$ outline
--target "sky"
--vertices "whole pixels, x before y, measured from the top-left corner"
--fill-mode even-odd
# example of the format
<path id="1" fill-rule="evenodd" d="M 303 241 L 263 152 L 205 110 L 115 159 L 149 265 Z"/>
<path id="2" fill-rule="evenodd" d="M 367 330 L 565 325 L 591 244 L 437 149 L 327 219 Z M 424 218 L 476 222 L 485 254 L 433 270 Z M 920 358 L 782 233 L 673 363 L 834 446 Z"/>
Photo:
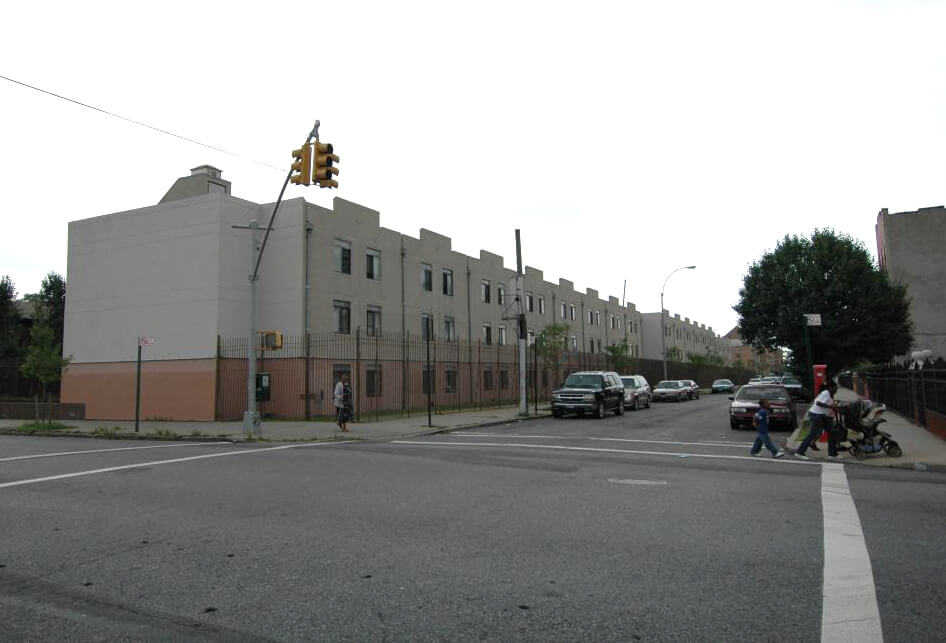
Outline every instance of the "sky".
<path id="1" fill-rule="evenodd" d="M 478 258 L 480 248 L 504 256 L 506 266 L 515 269 L 515 229 L 521 229 L 523 261 L 555 284 L 561 278 L 635 304 L 643 312 L 658 311 L 666 277 L 679 266 L 698 266 L 675 273 L 665 286 L 665 308 L 725 333 L 739 320 L 733 308 L 748 267 L 787 235 L 806 235 L 826 226 L 861 241 L 876 256 L 875 222 L 881 207 L 897 213 L 946 203 L 946 2 L 727 2 L 318 2 L 273 4 L 169 1 L 158 4 L 91 2 L 15 3 L 5 8 L 0 34 L 0 75 L 65 97 L 58 98 L 0 78 L 0 186 L 3 210 L 0 275 L 10 275 L 20 295 L 37 291 L 50 270 L 67 276 L 67 222 L 156 204 L 175 180 L 202 163 L 220 167 L 235 196 L 264 204 L 275 201 L 295 150 L 319 118 L 321 141 L 331 142 L 340 158 L 337 191 L 290 185 L 285 195 L 330 207 L 334 195 L 381 211 L 381 226 L 414 236 L 424 227 L 453 238 L 453 249 Z M 67 98 L 149 126 L 145 127 L 71 102 Z"/>

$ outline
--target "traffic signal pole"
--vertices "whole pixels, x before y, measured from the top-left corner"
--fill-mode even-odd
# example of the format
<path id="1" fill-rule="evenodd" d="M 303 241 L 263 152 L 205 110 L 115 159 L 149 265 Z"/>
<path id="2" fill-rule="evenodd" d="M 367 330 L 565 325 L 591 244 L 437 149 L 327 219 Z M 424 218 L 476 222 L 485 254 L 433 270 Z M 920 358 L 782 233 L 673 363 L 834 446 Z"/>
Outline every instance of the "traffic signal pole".
<path id="1" fill-rule="evenodd" d="M 523 301 L 522 285 L 523 277 L 520 235 L 520 229 L 515 229 L 517 265 L 516 295 L 519 307 L 518 324 L 519 364 L 520 416 L 528 416 L 527 383 L 527 334 L 525 313 Z"/>
<path id="2" fill-rule="evenodd" d="M 248 366 L 246 411 L 243 416 L 243 432 L 250 436 L 262 437 L 262 426 L 256 404 L 256 353 L 258 341 L 257 330 L 256 307 L 258 274 L 261 261 L 271 230 L 286 189 L 298 167 L 292 167 L 286 176 L 265 231 L 262 242 L 257 242 L 258 223 L 254 218 L 247 226 L 236 225 L 230 226 L 234 229 L 251 230 L 251 262 L 252 270 L 249 276 L 250 299 L 249 308 L 249 329 L 247 351 Z M 306 149 L 313 139 L 318 140 L 318 129 L 321 122 L 317 119 L 302 148 Z"/>

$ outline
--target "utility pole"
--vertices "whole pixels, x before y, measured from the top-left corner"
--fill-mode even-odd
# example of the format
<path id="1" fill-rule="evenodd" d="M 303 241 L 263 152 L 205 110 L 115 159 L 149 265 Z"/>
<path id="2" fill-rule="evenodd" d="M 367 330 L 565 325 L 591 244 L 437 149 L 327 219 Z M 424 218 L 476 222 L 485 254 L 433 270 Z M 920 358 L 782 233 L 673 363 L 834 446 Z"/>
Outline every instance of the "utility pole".
<path id="1" fill-rule="evenodd" d="M 230 226 L 234 229 L 251 230 L 251 271 L 249 275 L 250 298 L 249 313 L 249 329 L 247 351 L 248 366 L 247 391 L 247 403 L 243 418 L 243 431 L 250 436 L 262 437 L 262 427 L 256 405 L 256 352 L 258 342 L 256 312 L 256 288 L 261 260 L 285 191 L 290 182 L 307 186 L 314 182 L 321 187 L 337 187 L 337 182 L 332 178 L 339 173 L 333 164 L 339 159 L 333 154 L 332 144 L 320 144 L 318 130 L 321 122 L 317 120 L 300 149 L 292 152 L 295 161 L 287 174 L 268 223 L 261 243 L 257 243 L 257 233 L 260 228 L 256 220 L 251 220 L 247 226 L 236 225 Z M 316 142 L 314 152 L 311 143 L 314 138 Z"/>
<path id="2" fill-rule="evenodd" d="M 523 302 L 522 286 L 523 276 L 520 234 L 520 229 L 515 229 L 517 264 L 516 295 L 519 309 L 518 320 L 519 364 L 520 416 L 528 416 L 527 383 L 527 335 L 526 320 Z"/>

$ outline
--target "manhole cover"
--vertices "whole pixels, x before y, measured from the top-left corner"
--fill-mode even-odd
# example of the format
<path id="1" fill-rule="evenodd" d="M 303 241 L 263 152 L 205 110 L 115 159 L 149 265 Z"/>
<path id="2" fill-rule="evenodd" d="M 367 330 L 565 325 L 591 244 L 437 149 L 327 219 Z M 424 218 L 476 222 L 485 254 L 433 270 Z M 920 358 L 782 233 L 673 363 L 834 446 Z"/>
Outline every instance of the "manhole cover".
<path id="1" fill-rule="evenodd" d="M 608 479 L 609 482 L 619 484 L 643 486 L 664 486 L 668 484 L 668 482 L 664 480 L 627 479 Z"/>

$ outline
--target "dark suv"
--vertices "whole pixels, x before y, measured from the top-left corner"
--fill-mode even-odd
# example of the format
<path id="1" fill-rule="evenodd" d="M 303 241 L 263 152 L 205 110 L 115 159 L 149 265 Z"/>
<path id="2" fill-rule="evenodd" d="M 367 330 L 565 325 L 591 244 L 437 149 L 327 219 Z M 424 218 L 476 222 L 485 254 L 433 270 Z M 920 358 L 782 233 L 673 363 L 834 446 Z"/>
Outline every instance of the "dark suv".
<path id="1" fill-rule="evenodd" d="M 569 374 L 562 387 L 552 392 L 552 415 L 560 419 L 566 412 L 573 412 L 582 415 L 589 411 L 601 419 L 610 410 L 619 415 L 624 414 L 624 386 L 617 374 L 613 372 L 597 371 L 586 371 Z"/>

